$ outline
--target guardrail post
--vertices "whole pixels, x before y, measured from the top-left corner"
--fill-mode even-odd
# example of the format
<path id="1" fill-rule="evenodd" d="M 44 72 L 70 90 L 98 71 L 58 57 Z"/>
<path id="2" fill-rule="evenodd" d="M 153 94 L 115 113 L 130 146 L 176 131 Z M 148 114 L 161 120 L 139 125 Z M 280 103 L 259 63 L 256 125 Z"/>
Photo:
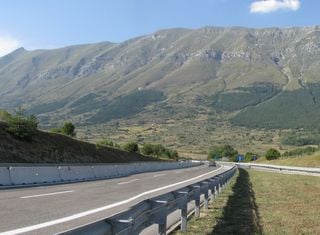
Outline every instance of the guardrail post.
<path id="1" fill-rule="evenodd" d="M 167 227 L 167 220 L 165 220 L 165 222 L 161 224 L 157 225 L 159 226 L 158 231 L 158 235 L 166 235 Z"/>
<path id="2" fill-rule="evenodd" d="M 221 185 L 220 181 L 221 183 L 221 178 L 219 176 L 215 176 L 214 178 L 215 182 L 214 190 L 215 192 L 215 197 L 216 199 L 218 195 L 221 191 L 220 183 Z"/>
<path id="3" fill-rule="evenodd" d="M 200 217 L 200 199 L 201 198 L 195 200 L 195 217 L 198 218 Z"/>
<path id="4" fill-rule="evenodd" d="M 200 185 L 194 185 L 192 186 L 195 190 L 194 198 L 195 202 L 195 217 L 198 218 L 200 217 L 200 187 L 201 189 Z"/>
<path id="5" fill-rule="evenodd" d="M 208 194 L 208 190 L 204 195 L 204 207 L 207 211 L 209 207 L 208 205 L 209 203 L 208 204 L 209 199 Z"/>
<path id="6" fill-rule="evenodd" d="M 167 207 L 168 201 L 156 200 L 151 200 L 152 206 L 152 208 L 157 208 L 158 210 L 158 211 L 152 219 L 154 223 L 158 224 L 158 235 L 166 235 L 167 227 Z"/>
<path id="7" fill-rule="evenodd" d="M 211 203 L 215 200 L 215 179 L 212 178 L 207 181 L 211 182 L 209 184 L 209 188 L 211 193 L 210 197 Z"/>
<path id="8" fill-rule="evenodd" d="M 208 193 L 209 189 L 209 182 L 205 181 L 201 183 L 201 193 L 205 194 L 204 195 L 204 207 L 207 211 L 208 207 L 208 202 L 209 200 L 208 195 L 209 191 Z"/>
<path id="9" fill-rule="evenodd" d="M 224 191 L 226 186 L 226 179 L 224 173 L 222 176 L 222 191 Z"/>
<path id="10" fill-rule="evenodd" d="M 182 232 L 186 232 L 187 230 L 187 219 L 188 211 L 187 211 L 189 196 L 189 190 L 188 188 L 181 190 L 180 190 L 177 192 L 176 193 L 184 196 L 180 197 L 179 196 L 178 209 L 182 210 L 181 211 L 181 225 L 180 227 Z"/>
<path id="11" fill-rule="evenodd" d="M 218 187 L 216 186 L 214 186 L 214 198 L 216 199 L 218 196 L 219 191 L 218 193 Z"/>
<path id="12" fill-rule="evenodd" d="M 187 216 L 188 214 L 187 207 L 187 203 L 185 207 L 181 209 L 181 230 L 182 232 L 186 232 L 187 230 L 187 218 L 188 220 Z"/>

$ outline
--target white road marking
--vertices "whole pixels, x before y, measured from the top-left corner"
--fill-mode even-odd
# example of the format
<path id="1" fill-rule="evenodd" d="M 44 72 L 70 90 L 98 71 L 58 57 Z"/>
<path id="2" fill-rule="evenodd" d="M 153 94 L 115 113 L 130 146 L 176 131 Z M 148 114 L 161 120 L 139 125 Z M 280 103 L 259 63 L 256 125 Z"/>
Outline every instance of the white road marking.
<path id="1" fill-rule="evenodd" d="M 177 171 L 174 173 L 178 174 L 182 173 L 182 171 Z"/>
<path id="2" fill-rule="evenodd" d="M 73 190 L 68 190 L 70 191 L 65 191 L 57 192 L 42 194 L 35 195 L 25 196 L 19 197 L 22 199 L 30 198 L 41 197 L 55 195 L 62 194 L 71 193 L 75 191 Z"/>
<path id="3" fill-rule="evenodd" d="M 153 177 L 158 177 L 166 175 L 167 174 L 156 174 L 158 175 L 153 175 Z"/>
<path id="4" fill-rule="evenodd" d="M 139 180 L 140 179 L 134 179 L 126 182 L 122 182 L 118 183 L 118 185 L 122 185 L 131 183 Z"/>
<path id="5" fill-rule="evenodd" d="M 135 196 L 122 201 L 101 207 L 90 210 L 69 216 L 62 218 L 34 225 L 21 228 L 4 232 L 0 233 L 0 235 L 14 235 L 28 232 L 55 225 L 59 224 L 84 217 L 93 214 L 113 208 L 130 202 L 135 200 L 146 195 L 153 193 L 173 187 L 179 185 L 190 182 L 197 179 L 201 178 L 219 170 L 223 168 L 223 166 L 220 167 L 220 168 L 198 176 L 193 178 L 165 186 L 141 193 Z"/>

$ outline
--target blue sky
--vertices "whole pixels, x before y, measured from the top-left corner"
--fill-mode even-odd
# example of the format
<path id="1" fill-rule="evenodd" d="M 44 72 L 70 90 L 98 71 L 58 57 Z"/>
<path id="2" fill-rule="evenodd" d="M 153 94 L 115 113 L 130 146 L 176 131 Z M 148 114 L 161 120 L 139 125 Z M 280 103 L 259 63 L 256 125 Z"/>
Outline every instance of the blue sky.
<path id="1" fill-rule="evenodd" d="M 205 26 L 240 26 L 260 28 L 265 27 L 275 27 L 308 26 L 320 24 L 320 0 L 314 0 L 0 0 L 0 57 L 18 47 L 23 46 L 28 49 L 45 48 L 55 48 L 69 45 L 105 41 L 120 42 L 133 37 L 154 32 L 160 29 L 180 27 L 191 28 L 199 28 Z"/>

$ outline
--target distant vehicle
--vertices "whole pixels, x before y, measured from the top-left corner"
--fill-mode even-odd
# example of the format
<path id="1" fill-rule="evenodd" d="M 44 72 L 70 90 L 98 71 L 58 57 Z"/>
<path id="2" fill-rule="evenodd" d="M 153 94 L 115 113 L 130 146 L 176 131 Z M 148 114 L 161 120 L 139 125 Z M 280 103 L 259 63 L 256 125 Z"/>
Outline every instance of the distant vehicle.
<path id="1" fill-rule="evenodd" d="M 214 160 L 210 160 L 208 166 L 209 167 L 216 167 L 217 165 L 215 161 Z"/>

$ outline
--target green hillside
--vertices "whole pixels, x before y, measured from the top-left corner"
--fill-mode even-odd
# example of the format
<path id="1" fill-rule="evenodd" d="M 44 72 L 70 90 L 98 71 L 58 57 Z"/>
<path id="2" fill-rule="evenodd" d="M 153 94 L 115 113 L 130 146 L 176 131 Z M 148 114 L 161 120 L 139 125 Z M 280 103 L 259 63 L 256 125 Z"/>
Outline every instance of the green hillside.
<path id="1" fill-rule="evenodd" d="M 301 89 L 293 91 L 285 91 L 273 98 L 273 99 L 255 106 L 253 106 L 243 110 L 230 121 L 236 125 L 241 125 L 249 127 L 288 128 L 303 128 L 312 129 L 316 127 L 320 127 L 320 87 L 318 84 L 314 85 L 308 85 L 309 89 Z"/>

